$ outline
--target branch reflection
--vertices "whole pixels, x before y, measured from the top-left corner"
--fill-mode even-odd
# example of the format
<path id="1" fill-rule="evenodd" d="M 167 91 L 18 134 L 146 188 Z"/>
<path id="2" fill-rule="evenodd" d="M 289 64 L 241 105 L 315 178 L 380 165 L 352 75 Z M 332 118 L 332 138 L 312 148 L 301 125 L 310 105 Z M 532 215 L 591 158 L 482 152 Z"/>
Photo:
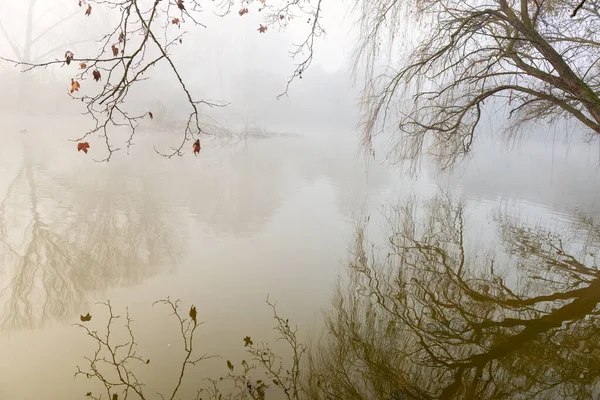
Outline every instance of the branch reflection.
<path id="1" fill-rule="evenodd" d="M 157 195 L 158 191 L 150 189 L 147 179 L 126 179 L 127 173 L 114 174 L 102 173 L 92 178 L 63 180 L 55 176 L 44 176 L 46 169 L 27 160 L 16 175 L 0 205 L 0 257 L 3 266 L 1 270 L 0 299 L 3 305 L 0 323 L 3 330 L 27 329 L 41 327 L 50 321 L 70 318 L 85 307 L 87 296 L 92 292 L 114 287 L 134 285 L 166 268 L 175 267 L 179 256 L 178 246 L 181 241 L 174 218 L 168 214 Z"/>
<path id="2" fill-rule="evenodd" d="M 387 209 L 389 226 L 388 241 L 383 252 L 379 252 L 366 238 L 366 224 L 360 224 L 350 265 L 350 283 L 339 285 L 333 311 L 326 317 L 328 335 L 311 358 L 310 397 L 356 399 L 372 398 L 389 399 L 596 398 L 600 374 L 600 323 L 598 304 L 600 300 L 600 273 L 598 269 L 600 231 L 591 219 L 583 217 L 571 227 L 571 232 L 552 232 L 542 227 L 525 223 L 510 215 L 497 213 L 494 218 L 503 252 L 475 248 L 467 238 L 469 222 L 462 206 L 439 194 L 420 208 L 414 199 Z"/>

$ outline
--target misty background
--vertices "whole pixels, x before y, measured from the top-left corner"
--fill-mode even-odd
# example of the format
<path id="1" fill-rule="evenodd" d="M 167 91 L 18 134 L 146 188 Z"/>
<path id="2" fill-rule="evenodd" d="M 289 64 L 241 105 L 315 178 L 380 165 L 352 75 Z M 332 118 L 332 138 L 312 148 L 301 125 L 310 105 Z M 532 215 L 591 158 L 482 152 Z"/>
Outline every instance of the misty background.
<path id="1" fill-rule="evenodd" d="M 0 60 L 0 115 L 2 138 L 0 149 L 0 306 L 0 399 L 69 398 L 88 389 L 83 383 L 72 381 L 72 372 L 88 345 L 69 324 L 98 300 L 114 299 L 115 304 L 131 307 L 157 360 L 163 360 L 167 372 L 174 354 L 166 321 L 147 305 L 161 296 L 175 296 L 197 304 L 207 328 L 204 338 L 226 356 L 235 353 L 243 334 L 270 334 L 271 318 L 263 303 L 267 293 L 281 302 L 282 311 L 309 333 L 319 328 L 318 315 L 330 301 L 332 288 L 343 270 L 357 215 L 372 214 L 375 222 L 382 203 L 406 194 L 427 198 L 442 188 L 473 204 L 477 234 L 493 207 L 509 204 L 551 225 L 570 218 L 578 210 L 600 217 L 600 141 L 589 142 L 579 125 L 567 121 L 532 126 L 514 140 L 498 129 L 507 120 L 502 108 L 488 107 L 471 156 L 450 173 L 439 173 L 430 159 L 424 159 L 417 177 L 412 177 L 388 155 L 393 129 L 375 138 L 376 159 L 367 159 L 360 143 L 361 68 L 353 75 L 352 57 L 358 37 L 355 17 L 344 1 L 326 1 L 322 14 L 326 35 L 318 39 L 313 65 L 291 85 L 288 95 L 277 100 L 295 66 L 288 51 L 307 34 L 308 25 L 299 19 L 284 32 L 257 33 L 261 15 L 216 17 L 209 8 L 204 12 L 206 28 L 192 28 L 173 52 L 173 59 L 195 98 L 227 103 L 225 108 L 202 109 L 203 116 L 236 133 L 233 137 L 205 137 L 199 157 L 192 156 L 190 143 L 183 157 L 161 158 L 153 148 L 169 148 L 182 139 L 176 124 L 189 115 L 189 104 L 166 64 L 157 64 L 131 91 L 126 106 L 133 113 L 153 112 L 154 120 L 143 119 L 128 155 L 118 130 L 110 134 L 121 149 L 109 163 L 95 163 L 92 158 L 105 151 L 102 137 L 90 137 L 90 154 L 78 153 L 72 140 L 82 135 L 91 125 L 83 104 L 68 97 L 73 68 L 55 66 L 27 72 Z M 80 56 L 96 54 L 98 36 L 115 21 L 115 14 L 96 6 L 88 18 L 74 0 L 0 2 L 0 57 L 28 62 L 62 59 L 67 49 Z M 93 93 L 97 84 L 90 79 L 82 82 L 81 93 Z M 39 376 L 38 385 L 26 385 L 23 376 Z"/>

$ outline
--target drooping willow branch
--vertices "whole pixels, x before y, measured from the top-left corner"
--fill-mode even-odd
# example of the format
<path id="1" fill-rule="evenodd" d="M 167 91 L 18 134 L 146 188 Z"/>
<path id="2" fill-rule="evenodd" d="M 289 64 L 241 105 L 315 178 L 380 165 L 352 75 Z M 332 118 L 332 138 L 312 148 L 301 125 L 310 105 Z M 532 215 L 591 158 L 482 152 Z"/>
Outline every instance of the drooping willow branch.
<path id="1" fill-rule="evenodd" d="M 390 155 L 395 161 L 407 162 L 413 172 L 417 172 L 422 155 L 432 156 L 441 170 L 450 169 L 470 154 L 483 121 L 493 107 L 500 107 L 507 120 L 503 127 L 511 137 L 532 122 L 554 123 L 558 120 L 573 120 L 586 133 L 589 140 L 596 140 L 600 134 L 600 75 L 596 67 L 600 45 L 598 34 L 600 22 L 596 3 L 577 0 L 518 0 L 514 1 L 500 0 L 440 0 L 412 1 L 380 0 L 375 8 L 369 1 L 357 0 L 360 11 L 360 38 L 355 63 L 367 66 L 363 104 L 363 142 L 367 150 L 372 151 L 373 137 L 391 128 L 395 130 Z M 407 46 L 401 33 L 407 19 L 423 27 L 422 33 Z M 391 60 L 385 69 L 379 67 L 381 58 Z M 575 18 L 568 17 L 574 9 L 578 10 Z"/>

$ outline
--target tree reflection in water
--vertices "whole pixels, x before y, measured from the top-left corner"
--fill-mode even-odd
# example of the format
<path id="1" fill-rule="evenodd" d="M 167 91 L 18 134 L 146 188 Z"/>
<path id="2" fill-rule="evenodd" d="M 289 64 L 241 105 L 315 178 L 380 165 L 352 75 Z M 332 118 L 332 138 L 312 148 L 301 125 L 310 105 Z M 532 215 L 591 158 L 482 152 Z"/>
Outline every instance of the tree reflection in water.
<path id="1" fill-rule="evenodd" d="M 138 283 L 143 279 L 175 264 L 177 260 L 177 234 L 170 217 L 165 214 L 155 191 L 151 191 L 146 180 L 132 182 L 124 178 L 127 174 L 121 173 L 114 176 L 87 177 L 81 181 L 61 182 L 59 177 L 42 176 L 45 170 L 38 165 L 26 160 L 9 187 L 6 196 L 0 204 L 0 258 L 2 266 L 0 270 L 0 299 L 3 305 L 0 323 L 3 330 L 23 329 L 40 327 L 51 320 L 71 319 L 85 305 L 87 296 L 90 292 Z"/>
<path id="2" fill-rule="evenodd" d="M 504 254 L 473 248 L 465 241 L 467 223 L 463 207 L 440 194 L 420 208 L 413 199 L 388 209 L 390 226 L 385 252 L 381 252 L 366 240 L 366 224 L 358 226 L 350 265 L 350 282 L 339 284 L 333 310 L 326 317 L 327 333 L 309 358 L 308 398 L 367 399 L 402 399 L 597 398 L 600 373 L 600 273 L 598 269 L 600 229 L 590 218 L 583 218 L 571 228 L 586 237 L 568 240 L 561 234 L 524 223 L 506 214 L 495 215 Z"/>

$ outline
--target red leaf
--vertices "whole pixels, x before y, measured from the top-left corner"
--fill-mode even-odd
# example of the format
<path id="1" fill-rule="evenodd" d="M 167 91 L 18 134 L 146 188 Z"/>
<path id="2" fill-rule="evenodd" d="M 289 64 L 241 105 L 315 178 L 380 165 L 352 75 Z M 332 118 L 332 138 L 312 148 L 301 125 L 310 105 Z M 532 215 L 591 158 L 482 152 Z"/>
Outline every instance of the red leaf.
<path id="1" fill-rule="evenodd" d="M 80 0 L 78 2 L 80 8 L 82 5 L 82 0 Z"/>
<path id="2" fill-rule="evenodd" d="M 71 86 L 70 93 L 72 93 L 79 90 L 80 86 L 79 82 L 73 79 L 71 79 Z"/>
<path id="3" fill-rule="evenodd" d="M 261 23 L 260 26 L 258 29 L 259 33 L 264 33 L 266 32 L 268 28 L 267 26 L 263 26 Z"/>
<path id="4" fill-rule="evenodd" d="M 92 73 L 94 81 L 95 80 L 96 81 L 100 81 L 101 79 L 101 74 L 98 70 L 94 70 Z"/>
<path id="5" fill-rule="evenodd" d="M 172 24 L 180 26 L 180 22 L 179 18 L 174 18 L 171 22 Z"/>
<path id="6" fill-rule="evenodd" d="M 113 44 L 111 47 L 113 54 L 114 57 L 117 57 L 119 52 L 119 50 L 117 46 Z"/>
<path id="7" fill-rule="evenodd" d="M 81 142 L 77 144 L 77 148 L 78 152 L 80 151 L 84 151 L 87 155 L 88 150 L 90 147 L 89 143 L 87 142 Z"/>
<path id="8" fill-rule="evenodd" d="M 193 147 L 193 152 L 196 156 L 200 151 L 201 149 L 200 140 L 198 139 L 194 142 Z"/>
<path id="9" fill-rule="evenodd" d="M 149 111 L 148 114 L 151 120 L 152 118 L 153 120 L 153 113 Z"/>
<path id="10" fill-rule="evenodd" d="M 248 13 L 249 12 L 248 8 L 244 8 L 239 11 L 239 15 L 242 16 Z"/>
<path id="11" fill-rule="evenodd" d="M 183 0 L 178 0 L 177 3 L 178 8 L 183 11 L 184 9 L 185 11 L 185 6 L 183 4 Z"/>
<path id="12" fill-rule="evenodd" d="M 91 14 L 92 9 L 91 4 L 88 4 L 87 11 L 86 9 L 85 15 L 88 16 Z"/>
<path id="13" fill-rule="evenodd" d="M 81 69 L 85 69 L 87 66 L 86 64 L 82 62 L 81 64 L 80 62 L 80 67 Z"/>

